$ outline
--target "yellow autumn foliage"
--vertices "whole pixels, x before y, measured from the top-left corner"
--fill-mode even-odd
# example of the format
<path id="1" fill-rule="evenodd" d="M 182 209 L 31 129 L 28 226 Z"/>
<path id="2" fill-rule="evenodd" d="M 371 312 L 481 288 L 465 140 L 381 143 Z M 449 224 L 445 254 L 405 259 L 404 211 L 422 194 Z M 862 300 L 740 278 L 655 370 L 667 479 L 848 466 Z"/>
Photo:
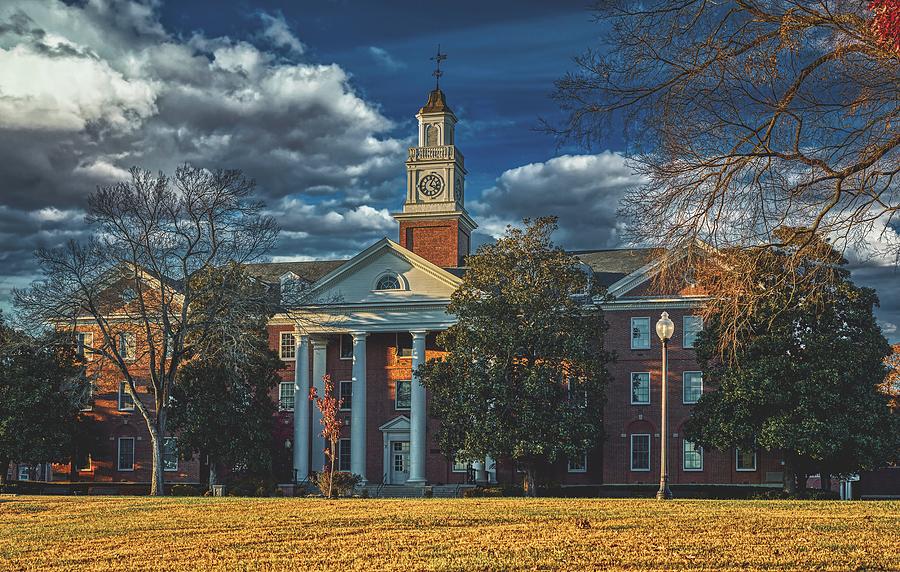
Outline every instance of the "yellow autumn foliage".
<path id="1" fill-rule="evenodd" d="M 900 570 L 900 502 L 676 501 L 665 503 L 649 500 L 553 499 L 370 500 L 96 497 L 0 497 L 0 570 L 165 570 L 169 571 L 226 570 L 598 570 L 701 570 L 718 569 L 765 570 Z"/>

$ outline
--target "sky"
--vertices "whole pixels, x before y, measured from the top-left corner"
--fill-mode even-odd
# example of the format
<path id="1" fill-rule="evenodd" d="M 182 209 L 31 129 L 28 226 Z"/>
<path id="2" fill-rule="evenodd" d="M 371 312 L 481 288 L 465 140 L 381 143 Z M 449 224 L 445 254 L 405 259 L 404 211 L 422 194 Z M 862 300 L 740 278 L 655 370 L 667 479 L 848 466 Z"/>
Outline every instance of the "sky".
<path id="1" fill-rule="evenodd" d="M 405 197 L 405 149 L 414 143 L 417 111 L 434 85 L 432 57 L 439 46 L 448 55 L 440 85 L 459 120 L 455 143 L 467 159 L 467 208 L 480 225 L 474 243 L 489 241 L 521 218 L 553 214 L 560 217 L 556 240 L 569 249 L 622 247 L 625 222 L 615 212 L 625 190 L 642 182 L 627 166 L 628 141 L 613 132 L 599 149 L 563 145 L 537 129 L 540 118 L 560 118 L 551 96 L 554 80 L 573 68 L 572 58 L 596 43 L 603 30 L 581 0 L 456 1 L 449 3 L 384 0 L 207 1 L 191 0 L 90 0 L 83 2 L 4 0 L 0 12 L 0 307 L 9 309 L 11 288 L 25 286 L 38 275 L 33 249 L 87 236 L 83 216 L 87 196 L 99 185 L 123 180 L 132 165 L 171 172 L 182 161 L 208 167 L 238 168 L 257 181 L 257 192 L 283 228 L 273 260 L 349 257 L 384 236 L 396 239 L 396 224 L 389 214 L 399 210 Z M 878 290 L 881 298 L 880 323 L 890 339 L 900 342 L 900 275 L 893 263 L 861 258 L 853 263 L 855 279 Z"/>

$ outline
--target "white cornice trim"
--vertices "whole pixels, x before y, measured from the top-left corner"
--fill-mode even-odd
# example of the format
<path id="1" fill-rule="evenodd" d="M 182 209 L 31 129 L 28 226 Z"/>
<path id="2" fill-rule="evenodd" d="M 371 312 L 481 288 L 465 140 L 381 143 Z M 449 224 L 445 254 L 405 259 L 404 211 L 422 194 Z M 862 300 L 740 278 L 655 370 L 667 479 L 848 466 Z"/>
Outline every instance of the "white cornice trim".
<path id="1" fill-rule="evenodd" d="M 315 283 L 310 296 L 314 296 L 315 292 L 323 290 L 341 277 L 352 272 L 367 260 L 383 250 L 388 250 L 392 251 L 416 268 L 425 272 L 438 280 L 455 289 L 461 284 L 461 279 L 440 267 L 385 237 L 344 263 L 321 278 Z"/>
<path id="2" fill-rule="evenodd" d="M 654 260 L 649 263 L 636 270 L 610 285 L 607 291 L 608 295 L 617 298 L 638 287 L 649 281 L 652 277 L 656 275 L 661 262 L 658 260 Z M 695 239 L 692 243 L 696 247 L 709 253 L 714 253 L 718 251 L 715 248 L 700 239 Z M 675 260 L 679 260 L 683 258 L 687 255 L 687 246 L 683 245 L 677 248 L 678 252 Z"/>

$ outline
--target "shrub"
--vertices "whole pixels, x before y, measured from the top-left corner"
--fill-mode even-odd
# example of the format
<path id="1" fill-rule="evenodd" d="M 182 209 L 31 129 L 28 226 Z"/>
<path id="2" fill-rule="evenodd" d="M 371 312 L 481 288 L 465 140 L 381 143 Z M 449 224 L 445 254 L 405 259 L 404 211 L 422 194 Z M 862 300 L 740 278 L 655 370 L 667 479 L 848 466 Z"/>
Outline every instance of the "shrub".
<path id="1" fill-rule="evenodd" d="M 514 485 L 499 485 L 490 487 L 478 487 L 466 489 L 463 494 L 464 498 L 500 497 L 520 497 L 524 495 L 524 491 L 521 487 Z"/>
<path id="2" fill-rule="evenodd" d="M 175 496 L 187 497 L 190 496 L 200 496 L 204 493 L 198 486 L 185 484 L 176 484 L 171 486 L 170 495 Z"/>
<path id="3" fill-rule="evenodd" d="M 226 484 L 226 491 L 229 496 L 262 497 L 272 496 L 274 494 L 275 484 L 271 478 L 252 475 L 243 475 L 230 479 Z"/>
<path id="4" fill-rule="evenodd" d="M 780 489 L 766 491 L 749 497 L 754 500 L 840 500 L 840 496 L 837 492 L 831 491 L 825 491 L 818 489 L 811 489 L 799 490 L 792 494 L 787 493 Z"/>
<path id="5" fill-rule="evenodd" d="M 350 496 L 357 485 L 359 485 L 362 479 L 359 475 L 354 474 L 347 472 L 336 472 L 324 471 L 319 473 L 315 473 L 311 479 L 318 487 L 323 494 L 329 489 L 329 479 L 333 479 L 331 483 L 332 493 L 334 497 L 341 497 Z"/>

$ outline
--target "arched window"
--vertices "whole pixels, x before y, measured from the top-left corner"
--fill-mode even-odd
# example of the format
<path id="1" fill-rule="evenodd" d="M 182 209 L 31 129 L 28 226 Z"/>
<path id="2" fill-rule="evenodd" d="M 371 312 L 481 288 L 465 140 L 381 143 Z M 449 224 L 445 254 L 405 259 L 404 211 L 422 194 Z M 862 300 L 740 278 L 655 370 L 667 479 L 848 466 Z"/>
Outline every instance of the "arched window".
<path id="1" fill-rule="evenodd" d="M 425 132 L 425 146 L 432 147 L 439 146 L 440 134 L 439 127 L 435 124 L 427 124 Z"/>
<path id="2" fill-rule="evenodd" d="M 401 284 L 399 279 L 396 275 L 392 274 L 385 274 L 379 278 L 376 284 L 376 290 L 401 290 Z"/>

